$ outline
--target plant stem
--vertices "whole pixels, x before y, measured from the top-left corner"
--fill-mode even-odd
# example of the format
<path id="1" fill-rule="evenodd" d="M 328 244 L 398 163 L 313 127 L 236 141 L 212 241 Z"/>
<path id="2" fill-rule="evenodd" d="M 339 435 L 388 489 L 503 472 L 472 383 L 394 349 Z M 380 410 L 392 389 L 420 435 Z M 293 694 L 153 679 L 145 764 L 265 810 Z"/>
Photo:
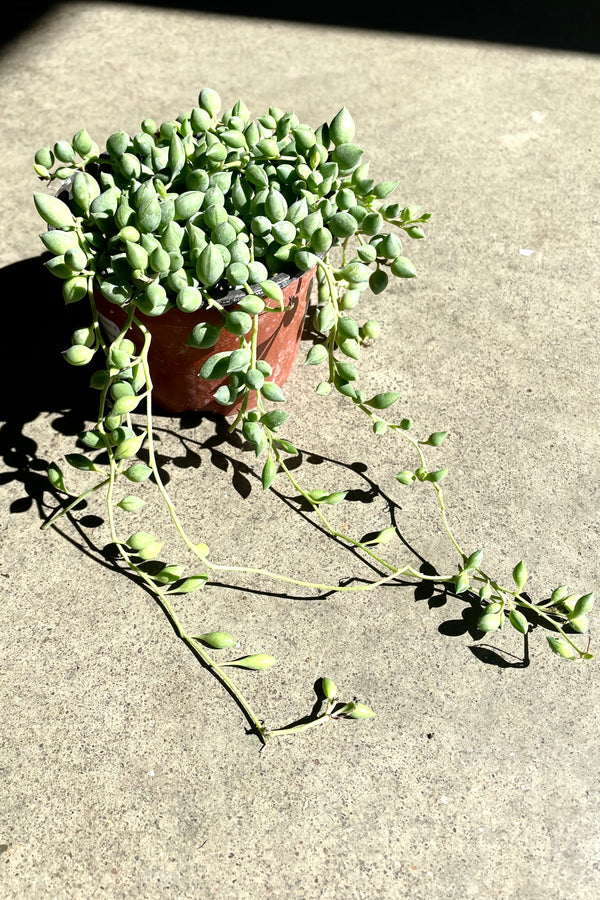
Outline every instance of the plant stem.
<path id="1" fill-rule="evenodd" d="M 267 733 L 268 737 L 275 736 L 283 736 L 302 732 L 321 724 L 331 719 L 330 713 L 324 713 L 316 718 L 295 726 L 291 726 L 286 728 L 273 729 L 269 729 Z"/>
<path id="2" fill-rule="evenodd" d="M 89 496 L 97 491 L 104 486 L 108 484 L 110 480 L 110 476 L 109 476 L 86 491 L 81 494 L 65 507 L 62 508 L 52 515 L 53 516 L 41 526 L 41 530 L 45 530 L 55 523 L 60 518 Z"/>
<path id="3" fill-rule="evenodd" d="M 394 568 L 384 561 L 362 544 L 335 530 L 327 522 L 327 527 L 337 536 L 359 546 L 388 569 L 392 569 L 391 574 L 366 585 L 356 585 L 342 586 L 297 579 L 258 567 L 227 565 L 214 563 L 199 553 L 195 545 L 187 535 L 180 521 L 175 507 L 164 486 L 157 466 L 154 448 L 151 405 L 152 385 L 147 356 L 151 336 L 143 324 L 135 320 L 145 336 L 144 346 L 140 355 L 141 361 L 145 375 L 148 393 L 146 408 L 149 461 L 158 487 L 163 497 L 175 526 L 187 547 L 211 570 L 234 572 L 241 574 L 264 576 L 290 584 L 326 591 L 355 593 L 373 590 L 400 575 L 406 574 L 421 579 L 421 575 L 409 566 Z M 323 515 L 318 511 L 325 522 Z M 441 576 L 436 576 L 439 581 Z"/>
<path id="4" fill-rule="evenodd" d="M 264 726 L 257 716 L 241 691 L 230 677 L 210 656 L 202 647 L 182 626 L 166 594 L 146 572 L 134 563 L 117 535 L 112 498 L 115 479 L 118 473 L 113 454 L 107 441 L 107 446 L 110 459 L 110 473 L 106 498 L 109 524 L 111 536 L 121 556 L 131 570 L 147 584 L 174 628 L 177 635 L 202 661 L 219 679 L 229 690 L 244 713 L 253 726 L 262 742 L 266 743 L 267 736 Z"/>

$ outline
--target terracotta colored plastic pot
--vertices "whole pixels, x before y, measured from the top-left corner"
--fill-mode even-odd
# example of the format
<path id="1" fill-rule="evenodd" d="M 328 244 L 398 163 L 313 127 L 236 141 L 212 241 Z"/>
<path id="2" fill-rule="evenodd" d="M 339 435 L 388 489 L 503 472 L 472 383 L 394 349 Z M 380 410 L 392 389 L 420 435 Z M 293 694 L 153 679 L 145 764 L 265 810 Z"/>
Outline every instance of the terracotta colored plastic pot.
<path id="1" fill-rule="evenodd" d="M 214 400 L 213 394 L 226 379 L 207 381 L 199 377 L 198 373 L 204 362 L 215 353 L 239 348 L 239 338 L 223 330 L 216 345 L 207 349 L 197 349 L 186 346 L 186 342 L 195 324 L 205 321 L 220 325 L 222 318 L 217 311 L 210 309 L 187 313 L 174 308 L 160 316 L 153 317 L 138 313 L 139 320 L 147 327 L 152 336 L 149 354 L 149 364 L 153 385 L 154 401 L 167 412 L 178 413 L 193 410 L 213 411 L 228 415 L 237 411 L 242 400 L 227 408 Z M 258 338 L 258 356 L 271 364 L 273 374 L 268 378 L 282 386 L 289 376 L 298 351 L 308 300 L 308 292 L 315 269 L 300 274 L 295 278 L 280 275 L 272 279 L 280 284 L 287 309 L 284 313 L 264 312 L 259 315 Z M 110 340 L 125 322 L 126 316 L 123 309 L 107 300 L 96 290 L 95 299 L 102 324 Z M 246 294 L 241 291 L 232 291 L 218 301 L 230 310 L 237 309 L 236 303 Z M 132 326 L 129 336 L 140 351 L 142 344 L 142 335 L 137 326 Z M 251 396 L 248 409 L 252 407 L 256 400 Z"/>

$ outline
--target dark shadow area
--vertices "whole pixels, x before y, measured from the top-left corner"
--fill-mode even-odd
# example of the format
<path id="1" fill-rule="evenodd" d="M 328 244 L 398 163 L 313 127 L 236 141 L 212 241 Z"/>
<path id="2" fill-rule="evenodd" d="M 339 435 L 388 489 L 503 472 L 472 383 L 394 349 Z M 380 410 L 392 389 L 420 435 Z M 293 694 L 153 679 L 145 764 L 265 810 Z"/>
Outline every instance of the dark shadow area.
<path id="1" fill-rule="evenodd" d="M 162 0 L 142 0 L 138 3 L 124 4 L 114 0 L 112 5 L 176 8 L 183 10 L 320 25 L 379 30 L 403 34 L 471 40 L 591 53 L 600 53 L 600 29 L 597 4 L 591 0 L 529 0 L 496 0 L 492 3 L 482 3 L 478 0 L 455 3 L 433 2 L 418 4 L 335 5 L 315 4 L 298 9 L 270 0 L 250 4 L 230 1 L 226 4 L 208 0 L 179 0 L 175 5 Z M 57 5 L 43 0 L 25 0 L 12 6 L 10 16 L 3 25 L 1 42 L 7 44 Z"/>
<path id="2" fill-rule="evenodd" d="M 62 282 L 48 272 L 42 263 L 51 256 L 47 254 L 20 261 L 0 270 L 0 291 L 10 309 L 4 335 L 10 335 L 0 355 L 0 373 L 4 390 L 0 394 L 0 421 L 5 423 L 33 421 L 42 412 L 59 412 L 64 408 L 72 419 L 71 424 L 65 424 L 65 433 L 76 434 L 81 428 L 76 426 L 84 412 L 94 408 L 89 399 L 98 394 L 89 387 L 90 367 L 72 367 L 61 357 L 61 351 L 69 347 L 72 330 L 90 323 L 89 307 L 85 301 L 65 306 L 61 290 Z M 54 427 L 61 431 L 61 426 L 54 421 Z"/>
<path id="3" fill-rule="evenodd" d="M 482 644 L 474 645 L 469 648 L 473 655 L 482 662 L 500 668 L 526 668 L 530 665 L 529 644 L 529 636 L 527 633 L 524 637 L 524 647 L 523 660 L 511 654 L 488 645 Z"/>
<path id="4" fill-rule="evenodd" d="M 47 486 L 46 469 L 50 461 L 39 457 L 36 442 L 24 434 L 24 426 L 42 414 L 53 413 L 51 428 L 67 435 L 75 435 L 84 429 L 86 417 L 93 413 L 98 398 L 89 386 L 90 368 L 77 369 L 67 364 L 60 353 L 69 346 L 72 330 L 90 323 L 89 308 L 83 303 L 65 306 L 61 292 L 61 283 L 44 268 L 41 257 L 34 257 L 0 269 L 0 291 L 10 309 L 10 314 L 5 322 L 5 340 L 0 359 L 0 376 L 3 386 L 0 396 L 0 455 L 6 466 L 16 471 L 0 475 L 2 483 L 15 479 L 23 482 L 27 494 L 13 503 L 11 512 L 25 512 L 35 501 L 39 502 Z"/>
<path id="5" fill-rule="evenodd" d="M 0 52 L 8 45 L 29 29 L 39 24 L 42 19 L 54 9 L 58 4 L 47 0 L 23 0 L 19 4 L 11 4 L 10 15 L 5 16 L 0 33 Z"/>

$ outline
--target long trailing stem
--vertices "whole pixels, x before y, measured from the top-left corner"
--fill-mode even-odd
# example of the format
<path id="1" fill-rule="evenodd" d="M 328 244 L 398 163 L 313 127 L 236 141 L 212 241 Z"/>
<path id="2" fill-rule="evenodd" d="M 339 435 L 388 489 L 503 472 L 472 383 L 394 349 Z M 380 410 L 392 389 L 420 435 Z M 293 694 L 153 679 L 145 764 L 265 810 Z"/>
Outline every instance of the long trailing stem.
<path id="1" fill-rule="evenodd" d="M 110 479 L 107 477 L 102 480 L 95 485 L 79 495 L 70 503 L 66 506 L 59 509 L 41 526 L 41 530 L 45 530 L 56 523 L 61 517 L 69 512 L 81 502 L 102 488 L 109 484 Z"/>
<path id="2" fill-rule="evenodd" d="M 207 569 L 214 572 L 224 572 L 253 577 L 260 576 L 297 586 L 321 591 L 345 593 L 361 593 L 374 590 L 402 576 L 417 580 L 441 583 L 456 583 L 455 573 L 428 575 L 417 570 L 409 564 L 395 566 L 361 540 L 354 538 L 331 524 L 321 507 L 299 483 L 286 464 L 276 444 L 276 436 L 267 428 L 269 450 L 294 488 L 308 501 L 330 535 L 361 551 L 380 566 L 388 570 L 388 574 L 365 584 L 336 585 L 293 577 L 258 566 L 230 565 L 215 562 L 207 558 L 204 547 L 192 541 L 185 530 L 161 478 L 155 458 L 151 402 L 152 382 L 148 362 L 149 332 L 137 318 L 136 323 L 144 335 L 144 347 L 140 355 L 148 389 L 147 416 L 148 454 L 154 477 L 176 528 L 186 545 L 202 562 Z M 480 567 L 471 573 L 473 579 L 490 585 L 497 596 L 508 601 L 510 608 L 516 603 L 534 613 L 560 634 L 579 655 L 584 655 L 575 642 L 564 630 L 556 619 L 529 601 L 518 592 L 501 585 Z M 426 470 L 427 461 L 419 441 L 398 424 L 388 421 L 359 401 L 358 407 L 374 421 L 380 421 L 407 441 L 417 453 L 420 467 Z M 466 555 L 449 525 L 442 486 L 434 482 L 432 486 L 435 492 L 443 526 L 462 563 Z M 251 361 L 255 365 L 257 352 L 258 316 L 254 315 L 251 338 Z M 244 420 L 250 391 L 245 389 L 242 406 L 236 421 Z M 257 398 L 258 410 L 264 414 L 265 409 L 259 392 Z M 323 263 L 323 270 L 333 286 L 329 267 Z"/>
<path id="3" fill-rule="evenodd" d="M 144 346 L 140 354 L 148 391 L 146 409 L 147 441 L 149 461 L 156 483 L 168 509 L 173 522 L 186 546 L 199 558 L 208 569 L 271 578 L 293 585 L 312 588 L 317 590 L 355 593 L 373 590 L 401 575 L 409 575 L 418 578 L 422 576 L 410 566 L 394 567 L 384 561 L 362 543 L 332 528 L 317 507 L 317 512 L 332 534 L 345 540 L 349 543 L 362 549 L 382 565 L 391 570 L 390 574 L 365 585 L 354 585 L 344 586 L 299 579 L 259 567 L 218 564 L 206 558 L 187 534 L 177 513 L 176 508 L 167 491 L 160 475 L 155 455 L 151 401 L 152 386 L 151 375 L 148 363 L 148 353 L 151 337 L 149 331 L 139 320 L 134 320 L 144 335 Z M 283 467 L 293 483 L 306 498 L 308 494 L 297 485 L 284 463 Z M 283 463 L 279 452 L 278 459 Z"/>
<path id="4" fill-rule="evenodd" d="M 110 472 L 107 481 L 108 485 L 106 500 L 109 526 L 112 539 L 125 563 L 151 590 L 157 601 L 173 626 L 178 637 L 189 647 L 229 690 L 253 727 L 262 742 L 266 744 L 267 734 L 265 728 L 243 693 L 230 676 L 215 661 L 195 638 L 188 633 L 179 620 L 165 590 L 160 587 L 153 578 L 132 560 L 130 553 L 125 549 L 126 545 L 118 538 L 114 514 L 113 492 L 116 479 L 120 473 L 112 449 L 110 441 L 106 440 L 105 444 L 109 456 Z M 140 354 L 147 380 L 146 412 L 147 416 L 147 438 L 155 476 L 159 476 L 154 453 L 151 403 L 152 384 L 147 363 L 147 357 L 151 339 L 149 332 L 145 331 L 143 348 Z M 162 483 L 158 477 L 158 486 L 162 487 Z M 165 491 L 165 499 L 170 501 Z"/>
<path id="5" fill-rule="evenodd" d="M 581 657 L 588 656 L 562 627 L 559 622 L 545 611 L 542 607 L 531 602 L 525 597 L 519 589 L 513 590 L 500 584 L 481 568 L 472 569 L 472 578 L 490 587 L 494 595 L 508 600 L 510 609 L 514 610 L 516 605 L 523 607 L 540 618 L 554 630 L 558 632 L 563 640 Z M 381 422 L 408 441 L 418 454 L 420 465 L 427 472 L 427 462 L 422 449 L 417 440 L 399 425 L 385 420 L 362 403 L 358 402 L 358 407 L 372 419 Z M 465 561 L 466 555 L 459 544 L 451 528 L 447 518 L 443 490 L 439 483 L 432 482 L 436 495 L 443 525 L 446 532 L 461 559 L 461 565 Z M 455 580 L 456 576 L 445 578 L 441 576 L 434 576 L 434 580 Z M 423 575 L 419 573 L 419 577 L 425 579 Z"/>
<path id="6" fill-rule="evenodd" d="M 199 107 L 158 128 L 147 120 L 133 142 L 123 131 L 112 135 L 103 154 L 83 128 L 68 142 L 37 151 L 34 170 L 42 180 L 71 177 L 65 200 L 35 193 L 36 209 L 54 233 L 42 239 L 55 255 L 50 269 L 65 281 L 62 291 L 67 304 L 88 296 L 93 325 L 75 332 L 65 357 L 72 365 L 84 365 L 100 350 L 106 358 L 106 368 L 93 374 L 91 384 L 100 391 L 96 427 L 80 437 L 89 450 L 106 450 L 108 465 L 72 453 L 66 461 L 76 469 L 100 472 L 100 481 L 77 496 L 66 488 L 61 470 L 53 463 L 48 473 L 53 486 L 69 495 L 65 507 L 54 512 L 42 528 L 47 528 L 98 491 L 105 489 L 110 534 L 126 567 L 149 588 L 180 639 L 230 692 L 264 745 L 268 737 L 299 733 L 337 717 L 365 718 L 373 712 L 356 701 L 338 704 L 335 685 L 321 686 L 327 709 L 280 729 L 265 726 L 224 667 L 267 668 L 276 661 L 262 653 L 218 665 L 206 647 L 217 650 L 237 644 L 233 637 L 221 631 L 195 636 L 180 622 L 172 597 L 195 590 L 221 572 L 252 579 L 263 578 L 316 591 L 360 594 L 404 578 L 449 585 L 457 595 L 479 586 L 482 631 L 494 631 L 507 619 L 525 635 L 533 615 L 560 635 L 552 649 L 564 657 L 589 657 L 563 629 L 569 624 L 582 632 L 593 595 L 563 597 L 562 587 L 553 593 L 550 605 L 536 606 L 522 591 L 527 576 L 523 561 L 512 571 L 516 588 L 503 586 L 481 567 L 482 550 L 467 556 L 453 530 L 440 483 L 447 470 L 429 470 L 423 447 L 445 431 L 420 442 L 405 427 L 378 414 L 399 396 L 389 393 L 367 400 L 355 386 L 360 345 L 376 336 L 380 326 L 372 320 L 361 326 L 349 314 L 368 285 L 376 295 L 386 289 L 389 274 L 402 279 L 416 274 L 394 229 L 404 237 L 420 238 L 430 214 L 386 200 L 398 182 L 375 182 L 354 139 L 355 123 L 345 107 L 328 123 L 313 131 L 276 107 L 253 123 L 242 100 L 220 118 L 221 99 L 208 87 L 199 93 Z M 315 514 L 316 527 L 355 553 L 377 576 L 363 583 L 328 584 L 256 566 L 223 564 L 208 558 L 208 546 L 190 538 L 162 479 L 156 455 L 149 356 L 151 336 L 136 310 L 159 316 L 175 303 L 182 310 L 203 307 L 220 313 L 224 330 L 239 338 L 236 358 L 215 348 L 213 376 L 224 362 L 231 377 L 217 388 L 214 397 L 225 405 L 240 402 L 228 432 L 240 431 L 264 462 L 260 478 L 265 491 L 280 473 Z M 398 532 L 391 525 L 372 538 L 359 539 L 338 528 L 326 508 L 344 500 L 346 491 L 307 490 L 285 459 L 298 450 L 278 434 L 289 413 L 264 407 L 285 399 L 269 367 L 258 355 L 259 314 L 276 315 L 288 310 L 281 288 L 271 279 L 273 270 L 289 261 L 305 272 L 316 266 L 319 296 L 315 327 L 320 336 L 309 363 L 328 362 L 328 378 L 316 387 L 320 395 L 335 388 L 369 417 L 376 435 L 388 431 L 408 441 L 416 455 L 417 469 L 397 474 L 400 483 L 431 482 L 443 528 L 458 559 L 455 572 L 424 574 L 411 565 L 388 560 L 382 549 Z M 114 503 L 116 485 L 121 479 L 136 483 L 152 477 L 182 543 L 202 564 L 202 573 L 181 579 L 182 566 L 158 562 L 163 543 L 147 532 L 136 531 L 125 540 L 119 535 L 116 509 L 137 510 L 145 501 L 131 494 Z M 115 339 L 102 333 L 93 284 L 125 311 L 125 321 Z M 243 286 L 247 296 L 235 314 L 210 295 L 223 279 L 232 287 Z M 220 331 L 206 333 L 189 335 L 188 346 L 216 346 Z M 140 352 L 126 335 L 134 324 L 143 335 Z M 260 284 L 266 300 L 252 299 L 254 282 Z M 134 412 L 146 407 L 142 431 Z M 149 465 L 142 464 L 140 454 L 144 445 Z M 65 168 L 62 161 L 81 158 Z"/>
<path id="7" fill-rule="evenodd" d="M 143 346 L 137 358 L 142 369 L 146 392 L 145 434 L 150 468 L 174 524 L 184 543 L 202 562 L 209 571 L 233 573 L 253 577 L 260 576 L 303 587 L 324 591 L 347 593 L 371 591 L 402 576 L 422 581 L 456 582 L 455 574 L 424 575 L 409 564 L 394 566 L 364 541 L 359 540 L 336 528 L 328 519 L 320 505 L 300 483 L 286 464 L 278 445 L 278 437 L 270 428 L 263 426 L 270 454 L 298 493 L 311 505 L 324 527 L 331 536 L 358 550 L 379 566 L 388 570 L 388 574 L 365 584 L 357 585 L 335 585 L 295 578 L 260 567 L 222 564 L 207 560 L 205 548 L 191 540 L 185 530 L 160 475 L 155 452 L 152 407 L 152 380 L 148 359 L 151 335 L 132 309 L 116 343 L 117 347 L 131 325 L 135 323 L 143 335 Z M 302 731 L 328 720 L 329 714 L 323 714 L 297 726 L 270 730 L 265 727 L 246 698 L 230 677 L 181 624 L 166 591 L 156 580 L 133 561 L 131 554 L 118 536 L 115 522 L 113 497 L 115 481 L 122 473 L 121 464 L 117 463 L 103 424 L 109 387 L 108 382 L 101 391 L 97 426 L 104 439 L 109 458 L 109 475 L 54 515 L 43 527 L 47 528 L 84 498 L 107 485 L 107 506 L 111 536 L 124 562 L 150 589 L 179 637 L 201 660 L 231 693 L 264 744 L 267 738 Z M 490 587 L 494 594 L 513 609 L 515 603 L 533 612 L 559 633 L 575 654 L 584 655 L 553 615 L 537 607 L 517 592 L 502 586 L 478 567 L 471 574 L 472 578 Z M 356 402 L 362 412 L 404 438 L 416 451 L 421 471 L 427 471 L 427 464 L 421 443 L 400 426 L 384 419 L 362 402 Z M 463 564 L 466 556 L 453 533 L 447 518 L 443 490 L 438 482 L 433 485 L 444 528 Z M 250 346 L 252 367 L 257 363 L 258 315 L 254 315 Z M 246 388 L 239 414 L 233 425 L 246 419 L 249 392 Z M 332 361 L 334 345 L 332 341 L 329 345 L 330 378 L 333 374 Z M 95 330 L 99 333 L 97 311 L 91 297 Z M 265 411 L 261 395 L 257 392 L 258 411 L 264 416 Z M 332 289 L 330 269 L 324 266 L 326 276 Z M 341 316 L 336 304 L 336 316 Z"/>
<path id="8" fill-rule="evenodd" d="M 289 584 L 324 591 L 354 594 L 374 590 L 403 576 L 422 581 L 458 584 L 456 574 L 425 575 L 409 564 L 394 565 L 365 541 L 353 537 L 335 527 L 311 492 L 304 488 L 286 463 L 280 448 L 286 445 L 267 424 L 261 424 L 268 455 L 285 475 L 294 489 L 307 501 L 330 536 L 363 553 L 368 559 L 388 573 L 365 584 L 335 585 L 296 578 L 260 567 L 221 564 L 208 560 L 206 546 L 192 541 L 185 530 L 161 477 L 156 457 L 152 405 L 152 378 L 148 360 L 152 334 L 132 311 L 113 346 L 119 346 L 131 325 L 135 323 L 143 335 L 143 345 L 135 360 L 141 367 L 145 392 L 145 435 L 150 469 L 177 531 L 188 549 L 198 557 L 209 572 L 225 572 L 254 577 L 265 577 Z M 239 687 L 193 635 L 184 627 L 176 613 L 167 589 L 134 561 L 128 544 L 119 537 L 115 517 L 114 489 L 116 481 L 123 473 L 124 460 L 116 460 L 112 441 L 104 426 L 110 377 L 101 390 L 97 423 L 109 460 L 109 475 L 73 500 L 43 525 L 46 529 L 88 496 L 106 486 L 106 503 L 111 537 L 122 559 L 131 571 L 149 588 L 179 638 L 215 676 L 233 697 L 264 746 L 270 738 L 296 734 L 323 724 L 334 717 L 331 701 L 325 711 L 295 725 L 273 729 L 265 725 Z M 519 592 L 502 586 L 477 565 L 466 575 L 482 584 L 500 601 L 501 615 L 505 602 L 514 613 L 515 604 L 535 614 L 559 634 L 573 655 L 587 656 L 564 630 L 554 614 L 534 605 Z M 404 438 L 416 452 L 419 463 L 418 472 L 428 473 L 427 462 L 421 443 L 399 425 L 385 419 L 358 398 L 353 401 L 370 419 Z M 439 482 L 432 481 L 444 529 L 460 558 L 459 570 L 465 563 L 466 557 L 449 524 L 443 492 Z M 256 366 L 259 316 L 254 314 L 250 342 L 251 366 Z M 239 414 L 233 425 L 247 420 L 250 390 L 246 387 Z M 331 379 L 334 372 L 334 344 L 332 340 L 328 346 Z M 256 395 L 259 415 L 264 418 L 266 413 L 259 390 Z M 95 332 L 100 332 L 96 308 L 92 299 Z M 107 358 L 111 350 L 103 344 Z M 335 311 L 338 318 L 341 314 L 336 304 Z M 326 278 L 331 279 L 329 271 L 325 268 Z"/>

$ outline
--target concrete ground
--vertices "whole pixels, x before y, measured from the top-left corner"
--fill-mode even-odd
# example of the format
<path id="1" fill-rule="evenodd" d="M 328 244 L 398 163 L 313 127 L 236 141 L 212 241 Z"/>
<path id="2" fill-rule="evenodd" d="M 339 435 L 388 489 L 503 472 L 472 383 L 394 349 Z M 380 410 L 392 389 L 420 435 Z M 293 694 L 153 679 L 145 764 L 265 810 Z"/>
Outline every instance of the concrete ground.
<path id="1" fill-rule="evenodd" d="M 49 531 L 39 531 L 54 502 L 44 485 L 45 466 L 73 450 L 73 436 L 96 416 L 81 372 L 66 368 L 60 356 L 72 329 L 56 299 L 56 282 L 42 270 L 31 160 L 36 149 L 86 127 L 99 142 L 120 127 L 135 133 L 142 118 L 169 119 L 194 105 L 201 86 L 216 87 L 228 107 L 241 96 L 256 115 L 277 104 L 316 126 L 347 104 L 376 177 L 401 179 L 398 198 L 433 212 L 426 239 L 409 247 L 420 276 L 366 303 L 385 331 L 363 360 L 361 382 L 374 392 L 400 386 L 402 415 L 413 417 L 422 436 L 446 428 L 451 436 L 436 457 L 450 468 L 446 491 L 449 520 L 465 548 L 485 547 L 487 568 L 505 582 L 521 557 L 530 571 L 530 594 L 540 600 L 561 583 L 580 593 L 598 589 L 598 423 L 598 63 L 592 56 L 119 5 L 58 5 L 1 56 L 3 204 L 0 274 L 5 318 L 1 366 L 2 464 L 0 695 L 0 896 L 5 900 L 307 898 L 449 900 L 591 900 L 599 895 L 597 661 L 573 664 L 551 655 L 540 628 L 530 636 L 530 666 L 522 666 L 523 642 L 514 631 L 481 639 L 468 601 L 399 584 L 360 594 L 331 594 L 228 575 L 177 605 L 189 629 L 232 631 L 245 653 L 262 651 L 278 657 L 279 665 L 265 673 L 238 672 L 238 682 L 266 721 L 280 726 L 311 711 L 317 677 L 332 676 L 346 699 L 357 696 L 378 712 L 372 721 L 342 721 L 270 743 L 262 754 L 238 707 L 183 646 L 150 596 L 118 570 L 104 550 L 110 539 L 99 499 Z M 157 418 L 164 469 L 185 525 L 223 563 L 248 563 L 330 583 L 374 572 L 286 503 L 288 488 L 263 496 L 252 461 L 212 418 Z M 359 536 L 395 521 L 402 539 L 389 547 L 392 559 L 426 561 L 440 570 L 456 562 L 426 486 L 401 488 L 392 475 L 415 462 L 391 437 L 376 439 L 341 399 L 315 397 L 315 370 L 297 365 L 286 389 L 293 415 L 287 433 L 305 453 L 298 477 L 313 486 L 351 490 L 351 500 L 331 511 L 337 526 Z M 148 509 L 171 541 L 166 515 L 156 501 Z M 69 307 L 67 318 L 85 325 L 84 309 Z M 599 643 L 594 613 L 592 650 Z"/>

